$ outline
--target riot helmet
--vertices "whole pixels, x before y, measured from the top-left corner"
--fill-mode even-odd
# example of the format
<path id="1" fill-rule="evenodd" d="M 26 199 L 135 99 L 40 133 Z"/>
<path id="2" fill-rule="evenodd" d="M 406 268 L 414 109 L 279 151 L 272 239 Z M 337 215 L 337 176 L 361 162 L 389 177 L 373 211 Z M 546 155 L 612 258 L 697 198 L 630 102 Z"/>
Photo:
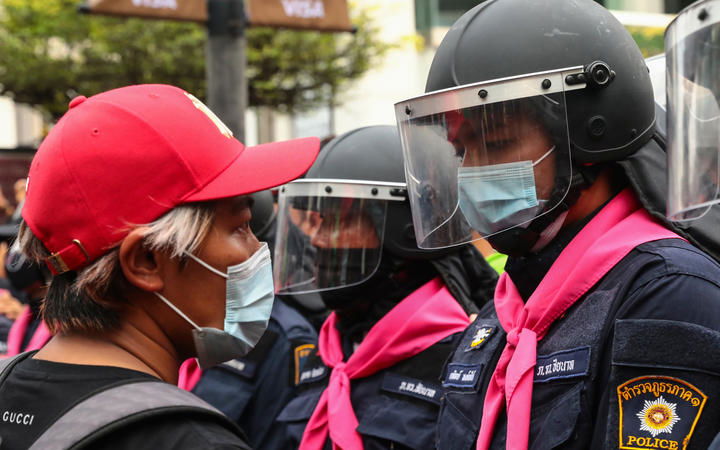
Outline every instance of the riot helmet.
<path id="1" fill-rule="evenodd" d="M 404 259 L 423 259 L 435 257 L 438 252 L 420 250 L 415 243 L 407 193 L 400 140 L 397 129 L 391 126 L 372 126 L 354 130 L 337 137 L 324 146 L 317 161 L 304 177 L 280 188 L 279 196 L 277 241 L 274 261 L 276 290 L 281 294 L 292 294 L 321 291 L 358 285 L 370 279 L 379 267 L 384 254 Z M 302 245 L 298 245 L 297 234 L 302 236 Z"/>
<path id="2" fill-rule="evenodd" d="M 4 262 L 4 267 L 7 279 L 15 290 L 24 290 L 39 284 L 45 284 L 50 278 L 48 273 L 38 264 L 29 260 L 24 256 L 16 245 L 12 245 L 9 249 Z"/>
<path id="3" fill-rule="evenodd" d="M 496 249 L 508 254 L 523 254 L 536 248 L 548 229 L 559 229 L 565 214 L 579 196 L 580 191 L 592 183 L 603 163 L 626 158 L 651 139 L 654 131 L 654 109 L 653 92 L 643 56 L 630 35 L 611 13 L 593 1 L 488 0 L 466 13 L 453 25 L 440 45 L 432 63 L 424 95 L 397 103 L 395 109 L 403 144 L 410 201 L 412 205 L 417 242 L 420 248 L 442 248 L 486 237 Z"/>
<path id="4" fill-rule="evenodd" d="M 720 79 L 720 0 L 707 0 L 695 3 L 682 11 L 667 28 L 665 38 L 667 61 L 668 148 L 669 188 L 667 215 L 671 220 L 680 221 L 694 220 L 705 216 L 712 206 L 720 202 Z"/>

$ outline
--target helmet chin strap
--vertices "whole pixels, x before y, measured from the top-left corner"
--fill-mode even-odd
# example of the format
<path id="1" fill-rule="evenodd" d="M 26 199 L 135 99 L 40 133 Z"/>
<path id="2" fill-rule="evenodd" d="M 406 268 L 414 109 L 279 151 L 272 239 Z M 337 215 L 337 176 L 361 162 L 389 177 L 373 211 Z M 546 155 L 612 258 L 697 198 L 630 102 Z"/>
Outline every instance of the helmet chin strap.
<path id="1" fill-rule="evenodd" d="M 566 216 L 569 210 L 578 200 L 582 191 L 594 183 L 604 166 L 599 164 L 597 165 L 579 167 L 574 165 L 574 169 L 567 194 L 563 188 L 556 188 L 551 195 L 548 204 L 557 204 L 552 210 L 536 218 L 525 228 L 515 227 L 487 238 L 488 242 L 499 252 L 515 257 L 523 256 L 533 252 L 539 251 L 547 245 L 557 233 L 550 233 L 550 227 L 561 227 L 565 219 L 560 220 L 561 216 Z M 541 242 L 544 235 L 550 237 L 546 242 Z"/>

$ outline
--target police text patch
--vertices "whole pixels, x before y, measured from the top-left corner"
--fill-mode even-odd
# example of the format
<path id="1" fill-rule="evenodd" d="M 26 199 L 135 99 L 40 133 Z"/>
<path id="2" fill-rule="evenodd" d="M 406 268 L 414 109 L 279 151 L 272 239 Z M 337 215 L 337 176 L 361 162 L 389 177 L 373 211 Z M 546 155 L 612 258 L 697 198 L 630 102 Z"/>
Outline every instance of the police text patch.
<path id="1" fill-rule="evenodd" d="M 626 382 L 617 387 L 619 415 L 619 448 L 636 450 L 659 449 L 681 450 L 686 448 L 708 397 L 693 385 L 677 378 L 661 376 L 642 376 Z"/>
<path id="2" fill-rule="evenodd" d="M 484 326 L 478 329 L 477 329 L 472 339 L 464 351 L 469 351 L 480 348 L 488 341 L 493 334 L 495 332 L 496 328 L 492 326 Z"/>
<path id="3" fill-rule="evenodd" d="M 446 387 L 467 388 L 475 388 L 482 372 L 482 366 L 479 364 L 474 365 L 457 363 L 451 363 L 447 365 L 445 377 L 442 384 Z"/>
<path id="4" fill-rule="evenodd" d="M 442 392 L 441 387 L 434 384 L 408 377 L 389 373 L 383 377 L 382 389 L 386 391 L 409 396 L 428 401 L 439 405 Z"/>
<path id="5" fill-rule="evenodd" d="M 557 352 L 547 355 L 538 355 L 536 364 L 534 382 L 538 383 L 547 382 L 552 380 L 572 378 L 587 375 L 590 363 L 590 347 L 586 346 Z"/>
<path id="6" fill-rule="evenodd" d="M 255 375 L 257 369 L 257 365 L 255 362 L 245 359 L 236 359 L 222 363 L 219 367 L 242 376 L 246 378 L 252 379 Z"/>

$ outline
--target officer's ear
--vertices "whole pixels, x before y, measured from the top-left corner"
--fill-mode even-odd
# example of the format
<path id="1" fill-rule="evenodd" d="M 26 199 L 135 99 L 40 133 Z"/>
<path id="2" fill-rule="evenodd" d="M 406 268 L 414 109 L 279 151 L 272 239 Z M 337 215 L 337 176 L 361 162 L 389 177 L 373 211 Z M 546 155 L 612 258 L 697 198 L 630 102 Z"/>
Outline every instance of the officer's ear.
<path id="1" fill-rule="evenodd" d="M 127 281 L 133 286 L 145 291 L 154 292 L 162 290 L 164 286 L 162 274 L 167 260 L 158 252 L 148 249 L 144 242 L 144 235 L 145 229 L 141 227 L 133 230 L 127 235 L 120 245 L 119 252 L 119 262 L 123 273 Z"/>

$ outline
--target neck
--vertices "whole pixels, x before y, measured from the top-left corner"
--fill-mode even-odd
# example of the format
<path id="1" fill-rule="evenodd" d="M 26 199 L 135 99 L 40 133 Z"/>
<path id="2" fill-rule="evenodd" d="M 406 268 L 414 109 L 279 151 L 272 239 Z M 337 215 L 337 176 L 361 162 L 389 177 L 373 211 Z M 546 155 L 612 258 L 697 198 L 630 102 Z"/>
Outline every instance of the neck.
<path id="1" fill-rule="evenodd" d="M 178 372 L 181 362 L 178 353 L 158 324 L 140 309 L 129 306 L 122 316 L 118 328 L 104 334 L 79 333 L 57 334 L 35 355 L 36 359 L 73 364 L 120 367 L 146 373 L 172 384 L 177 384 Z"/>
<path id="2" fill-rule="evenodd" d="M 612 198 L 615 193 L 611 182 L 612 176 L 612 169 L 607 169 L 602 172 L 591 186 L 581 192 L 580 196 L 573 206 L 569 210 L 563 225 L 563 229 L 584 219 L 595 211 Z"/>

